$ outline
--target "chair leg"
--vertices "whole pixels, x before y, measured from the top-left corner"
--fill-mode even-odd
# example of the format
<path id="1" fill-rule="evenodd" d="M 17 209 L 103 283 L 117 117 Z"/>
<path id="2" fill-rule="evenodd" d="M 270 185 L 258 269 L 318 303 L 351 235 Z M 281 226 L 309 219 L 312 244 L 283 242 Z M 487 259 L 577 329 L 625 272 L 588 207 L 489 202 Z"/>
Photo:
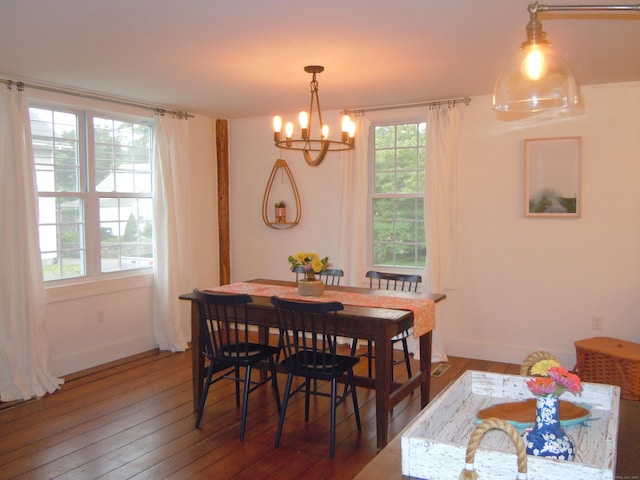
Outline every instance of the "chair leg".
<path id="1" fill-rule="evenodd" d="M 403 337 L 402 341 L 403 351 L 404 351 L 405 363 L 407 368 L 408 378 L 412 378 L 412 374 L 410 362 L 410 357 L 408 347 L 407 339 Z"/>
<path id="2" fill-rule="evenodd" d="M 352 342 L 350 354 L 351 356 L 355 356 L 357 348 L 358 339 L 356 338 L 354 338 Z"/>
<path id="3" fill-rule="evenodd" d="M 195 424 L 195 428 L 198 429 L 200 425 L 209 389 L 211 384 L 211 380 L 213 375 L 214 366 L 213 362 L 210 362 L 207 372 L 207 375 L 203 391 L 199 402 L 197 416 Z"/>
<path id="4" fill-rule="evenodd" d="M 271 373 L 272 386 L 276 400 L 277 408 L 279 414 L 281 411 L 281 402 L 279 393 L 279 389 L 277 379 L 277 374 L 274 360 L 272 356 L 269 356 L 269 362 Z"/>
<path id="5" fill-rule="evenodd" d="M 308 422 L 309 418 L 310 401 L 311 389 L 311 380 L 308 376 L 305 380 L 305 422 Z"/>
<path id="6" fill-rule="evenodd" d="M 351 386 L 351 390 L 354 409 L 354 413 L 356 420 L 357 428 L 360 433 L 362 430 L 361 421 L 360 417 L 358 401 L 356 391 L 354 375 L 352 368 L 348 373 L 349 381 Z"/>
<path id="7" fill-rule="evenodd" d="M 331 399 L 330 422 L 330 458 L 333 459 L 335 452 L 336 417 L 336 398 L 337 380 L 335 377 L 331 379 Z"/>
<path id="8" fill-rule="evenodd" d="M 239 381 L 236 381 L 235 385 L 236 389 L 236 406 L 239 407 L 240 405 L 240 388 Z M 238 366 L 234 367 L 234 374 L 236 379 L 240 379 L 240 369 Z"/>
<path id="9" fill-rule="evenodd" d="M 372 378 L 372 367 L 373 349 L 373 345 L 371 340 L 367 340 L 367 349 L 368 369 L 368 374 L 369 378 Z"/>
<path id="10" fill-rule="evenodd" d="M 279 446 L 281 436 L 285 417 L 286 411 L 288 404 L 291 387 L 293 376 L 292 374 L 288 374 L 285 389 L 282 406 L 279 419 L 276 436 L 275 443 L 275 447 Z"/>
<path id="11" fill-rule="evenodd" d="M 244 439 L 246 424 L 246 418 L 247 414 L 248 404 L 250 389 L 250 379 L 252 368 L 250 364 L 246 368 L 246 376 L 244 380 L 245 385 L 243 399 L 241 417 L 240 438 L 241 442 Z M 237 385 L 240 382 L 236 382 Z"/>

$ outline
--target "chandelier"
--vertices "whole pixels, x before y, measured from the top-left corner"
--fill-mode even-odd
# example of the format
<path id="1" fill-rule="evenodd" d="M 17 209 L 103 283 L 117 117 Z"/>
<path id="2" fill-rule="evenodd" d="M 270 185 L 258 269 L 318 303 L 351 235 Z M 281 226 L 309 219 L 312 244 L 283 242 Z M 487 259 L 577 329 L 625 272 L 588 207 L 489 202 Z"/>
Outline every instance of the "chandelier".
<path id="1" fill-rule="evenodd" d="M 287 122 L 285 126 L 285 137 L 282 139 L 282 120 L 281 116 L 275 116 L 273 120 L 275 146 L 284 149 L 302 151 L 306 162 L 311 166 L 317 166 L 323 161 L 328 151 L 341 151 L 353 149 L 355 136 L 355 124 L 347 114 L 342 117 L 341 130 L 341 137 L 339 141 L 329 139 L 329 126 L 323 123 L 318 94 L 318 82 L 315 75 L 324 71 L 324 66 L 313 65 L 304 67 L 305 72 L 313 74 L 310 84 L 311 92 L 309 111 L 301 111 L 298 117 L 301 131 L 300 138 L 293 139 L 294 127 L 293 122 Z M 316 110 L 318 125 L 316 129 L 320 134 L 314 138 L 313 134 L 314 120 L 314 105 Z M 317 156 L 312 158 L 311 152 L 317 152 Z"/>

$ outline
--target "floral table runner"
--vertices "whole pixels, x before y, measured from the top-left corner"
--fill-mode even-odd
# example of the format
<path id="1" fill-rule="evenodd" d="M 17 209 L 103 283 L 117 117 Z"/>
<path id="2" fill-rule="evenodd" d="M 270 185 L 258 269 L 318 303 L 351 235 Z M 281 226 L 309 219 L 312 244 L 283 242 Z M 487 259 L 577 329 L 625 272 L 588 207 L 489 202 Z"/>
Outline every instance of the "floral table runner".
<path id="1" fill-rule="evenodd" d="M 393 293 L 382 290 L 375 291 L 375 295 L 325 289 L 324 294 L 317 296 L 299 296 L 297 287 L 241 282 L 205 289 L 211 291 L 225 293 L 240 293 L 268 297 L 275 295 L 285 299 L 322 302 L 337 301 L 346 305 L 404 310 L 413 311 L 414 317 L 413 337 L 417 338 L 433 330 L 435 323 L 435 301 L 425 298 L 416 298 L 413 293 L 393 291 Z"/>

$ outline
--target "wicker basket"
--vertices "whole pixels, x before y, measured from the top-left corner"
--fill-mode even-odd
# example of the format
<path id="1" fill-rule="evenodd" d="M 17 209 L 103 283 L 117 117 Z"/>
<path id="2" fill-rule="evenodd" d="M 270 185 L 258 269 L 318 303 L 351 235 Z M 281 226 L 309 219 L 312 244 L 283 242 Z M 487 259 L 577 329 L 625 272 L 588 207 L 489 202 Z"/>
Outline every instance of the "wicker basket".
<path id="1" fill-rule="evenodd" d="M 608 337 L 595 337 L 575 342 L 576 353 L 577 357 L 576 371 L 583 382 L 601 383 L 621 386 L 621 398 L 633 400 L 640 400 L 640 344 Z"/>

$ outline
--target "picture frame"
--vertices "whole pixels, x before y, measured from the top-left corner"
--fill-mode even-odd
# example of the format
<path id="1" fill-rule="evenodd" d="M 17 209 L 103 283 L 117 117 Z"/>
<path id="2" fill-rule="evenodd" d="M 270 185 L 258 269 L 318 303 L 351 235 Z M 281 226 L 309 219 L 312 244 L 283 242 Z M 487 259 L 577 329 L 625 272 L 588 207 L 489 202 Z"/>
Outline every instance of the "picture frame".
<path id="1" fill-rule="evenodd" d="M 576 136 L 526 139 L 524 143 L 524 204 L 526 217 L 567 218 L 581 218 L 581 213 L 582 137 Z"/>

